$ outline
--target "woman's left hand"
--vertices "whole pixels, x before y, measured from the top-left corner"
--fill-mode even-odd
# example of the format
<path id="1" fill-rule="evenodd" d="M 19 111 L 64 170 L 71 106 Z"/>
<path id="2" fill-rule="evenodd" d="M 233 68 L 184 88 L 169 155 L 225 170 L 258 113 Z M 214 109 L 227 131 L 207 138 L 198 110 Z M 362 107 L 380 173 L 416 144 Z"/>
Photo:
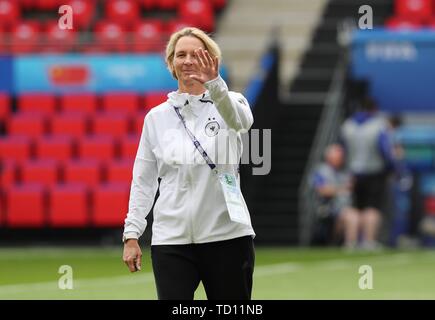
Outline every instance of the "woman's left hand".
<path id="1" fill-rule="evenodd" d="M 203 48 L 195 49 L 195 53 L 197 58 L 195 63 L 199 71 L 197 75 L 192 75 L 189 77 L 203 84 L 208 81 L 212 80 L 218 77 L 219 73 L 219 62 L 218 57 L 211 57 L 208 51 L 203 49 Z"/>

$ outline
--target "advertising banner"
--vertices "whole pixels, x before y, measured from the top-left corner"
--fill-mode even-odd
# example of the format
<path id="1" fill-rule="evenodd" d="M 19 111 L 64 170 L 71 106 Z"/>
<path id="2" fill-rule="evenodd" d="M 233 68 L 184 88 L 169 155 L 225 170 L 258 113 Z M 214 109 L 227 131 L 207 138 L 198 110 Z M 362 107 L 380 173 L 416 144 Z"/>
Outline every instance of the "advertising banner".
<path id="1" fill-rule="evenodd" d="M 159 91 L 168 91 L 176 89 L 177 84 L 166 69 L 164 58 L 160 55 L 72 55 L 33 55 L 16 57 L 14 61 L 14 91 L 18 94 L 24 92 L 50 92 L 59 93 L 85 91 L 100 93 L 111 91 L 134 91 L 138 92 Z"/>
<path id="2" fill-rule="evenodd" d="M 435 78 L 435 31 L 426 30 L 416 31 L 391 31 L 383 29 L 375 30 L 356 31 L 353 36 L 353 41 L 351 51 L 351 71 L 354 78 L 359 79 L 367 79 L 370 83 L 370 93 L 378 102 L 381 109 L 385 111 L 435 111 L 435 92 L 434 88 Z"/>

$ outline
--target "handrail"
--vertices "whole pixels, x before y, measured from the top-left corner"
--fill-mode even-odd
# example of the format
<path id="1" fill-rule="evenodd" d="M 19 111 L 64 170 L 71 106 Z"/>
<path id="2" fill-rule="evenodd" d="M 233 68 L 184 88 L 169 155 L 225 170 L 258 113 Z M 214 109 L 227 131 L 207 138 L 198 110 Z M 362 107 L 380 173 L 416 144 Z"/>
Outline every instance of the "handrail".
<path id="1" fill-rule="evenodd" d="M 313 225 L 315 214 L 316 196 L 311 184 L 311 176 L 315 167 L 322 159 L 323 152 L 328 144 L 336 140 L 339 132 L 339 128 L 344 116 L 344 108 L 342 107 L 344 98 L 343 88 L 347 69 L 347 53 L 345 48 L 341 58 L 334 71 L 333 79 L 326 97 L 325 102 L 310 152 L 307 164 L 303 174 L 302 182 L 299 188 L 299 244 L 303 246 L 308 246 L 311 240 Z"/>

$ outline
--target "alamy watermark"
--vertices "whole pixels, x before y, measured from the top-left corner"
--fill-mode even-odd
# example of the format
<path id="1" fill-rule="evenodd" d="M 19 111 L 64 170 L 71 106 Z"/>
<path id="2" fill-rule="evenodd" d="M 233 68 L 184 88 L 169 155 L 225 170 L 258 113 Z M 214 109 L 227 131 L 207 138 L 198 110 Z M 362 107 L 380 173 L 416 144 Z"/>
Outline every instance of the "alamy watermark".
<path id="1" fill-rule="evenodd" d="M 363 30 L 368 30 L 366 29 L 372 30 L 373 28 L 373 8 L 369 5 L 363 5 L 359 7 L 358 13 L 363 15 L 359 18 L 358 25 L 358 27 Z"/>
<path id="2" fill-rule="evenodd" d="M 361 265 L 358 270 L 359 274 L 363 274 L 359 277 L 358 285 L 361 290 L 372 289 L 373 289 L 373 270 L 371 266 L 369 265 Z"/>
<path id="3" fill-rule="evenodd" d="M 72 30 L 73 28 L 73 9 L 71 6 L 67 5 L 63 5 L 59 7 L 58 13 L 63 15 L 59 18 L 58 23 L 58 25 L 59 29 L 64 30 Z"/>
<path id="4" fill-rule="evenodd" d="M 63 275 L 59 278 L 58 283 L 58 288 L 61 290 L 71 290 L 74 288 L 73 281 L 73 270 L 71 266 L 67 265 L 61 265 L 58 270 L 58 273 Z"/>
<path id="5" fill-rule="evenodd" d="M 252 129 L 249 134 L 245 131 L 239 133 L 232 129 L 219 129 L 216 127 L 212 130 L 207 129 L 206 125 L 206 133 L 210 139 L 204 139 L 200 142 L 202 147 L 214 164 L 219 166 L 245 164 L 253 164 L 252 175 L 267 175 L 271 169 L 271 129 Z M 185 129 L 170 129 L 165 131 L 162 138 L 163 146 L 161 155 L 164 162 L 169 165 L 173 166 L 180 165 L 206 165 L 207 163 L 204 157 L 194 146 L 192 142 L 186 143 L 180 143 L 178 137 L 185 135 Z"/>

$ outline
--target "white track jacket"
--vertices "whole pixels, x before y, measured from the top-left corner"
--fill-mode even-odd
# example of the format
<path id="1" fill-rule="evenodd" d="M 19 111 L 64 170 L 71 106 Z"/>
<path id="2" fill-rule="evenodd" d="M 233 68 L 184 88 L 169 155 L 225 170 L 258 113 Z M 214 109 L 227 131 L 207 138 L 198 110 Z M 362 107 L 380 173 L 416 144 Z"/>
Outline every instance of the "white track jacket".
<path id="1" fill-rule="evenodd" d="M 255 236 L 252 226 L 231 221 L 229 217 L 223 192 L 217 177 L 206 163 L 202 156 L 195 148 L 174 108 L 178 107 L 187 125 L 219 170 L 232 173 L 239 179 L 238 166 L 242 152 L 242 144 L 241 133 L 247 131 L 253 123 L 253 117 L 248 102 L 241 94 L 229 91 L 225 82 L 220 76 L 204 84 L 207 90 L 204 94 L 197 96 L 175 92 L 169 92 L 167 101 L 152 109 L 145 117 L 142 134 L 134 164 L 128 211 L 125 221 L 124 234 L 127 238 L 139 238 L 143 233 L 147 225 L 146 217 L 151 210 L 158 187 L 158 178 L 161 178 L 159 190 L 160 194 L 153 209 L 152 245 L 204 243 L 231 239 L 248 235 Z"/>

